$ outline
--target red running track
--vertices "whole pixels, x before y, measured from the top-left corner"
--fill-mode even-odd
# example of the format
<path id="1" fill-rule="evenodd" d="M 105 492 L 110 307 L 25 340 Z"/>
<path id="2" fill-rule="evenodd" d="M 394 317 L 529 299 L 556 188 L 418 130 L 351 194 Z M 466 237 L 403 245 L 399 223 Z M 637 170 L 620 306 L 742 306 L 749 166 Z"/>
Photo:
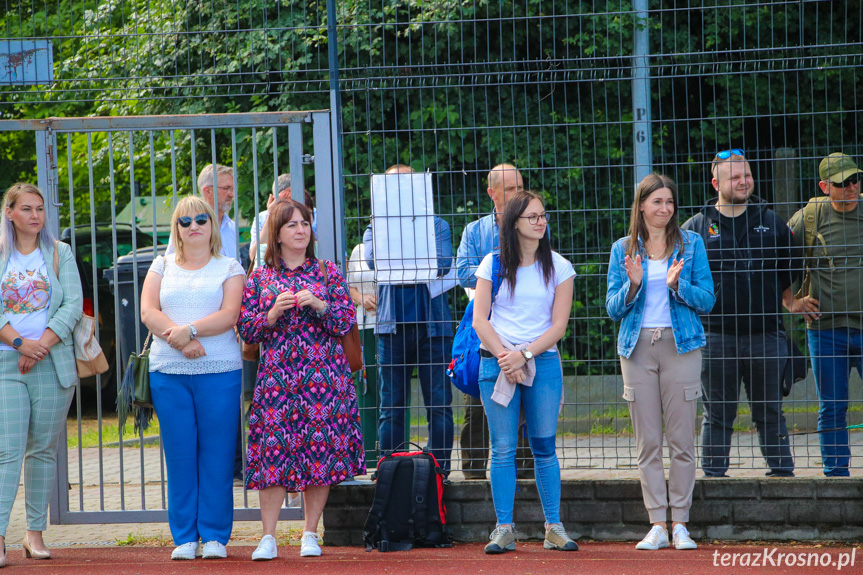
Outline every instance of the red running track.
<path id="1" fill-rule="evenodd" d="M 677 551 L 673 549 L 654 551 L 636 551 L 633 543 L 582 543 L 580 551 L 568 553 L 544 550 L 540 542 L 519 543 L 516 551 L 497 556 L 484 555 L 481 544 L 461 544 L 449 549 L 419 549 L 408 552 L 368 553 L 359 548 L 323 547 L 324 555 L 318 558 L 299 558 L 299 546 L 280 547 L 280 558 L 269 562 L 251 562 L 252 546 L 228 547 L 229 557 L 223 560 L 170 561 L 170 548 L 63 548 L 53 550 L 54 558 L 44 561 L 24 560 L 20 549 L 9 550 L 7 568 L 2 575 L 31 573 L 50 574 L 123 574 L 158 575 L 211 573 L 215 574 L 288 573 L 358 575 L 404 574 L 408 575 L 445 574 L 474 575 L 613 574 L 617 575 L 754 574 L 775 575 L 837 573 L 863 574 L 863 549 L 850 547 L 816 548 L 809 546 L 741 546 L 703 545 L 696 551 Z M 788 566 L 786 554 L 793 554 L 795 566 Z M 810 562 L 809 566 L 797 565 L 801 558 Z M 816 558 L 828 565 L 812 566 Z M 741 560 L 749 563 L 749 567 L 740 567 Z M 849 563 L 839 571 L 839 562 Z M 725 553 L 727 567 L 721 564 Z M 765 562 L 765 551 L 770 558 Z"/>

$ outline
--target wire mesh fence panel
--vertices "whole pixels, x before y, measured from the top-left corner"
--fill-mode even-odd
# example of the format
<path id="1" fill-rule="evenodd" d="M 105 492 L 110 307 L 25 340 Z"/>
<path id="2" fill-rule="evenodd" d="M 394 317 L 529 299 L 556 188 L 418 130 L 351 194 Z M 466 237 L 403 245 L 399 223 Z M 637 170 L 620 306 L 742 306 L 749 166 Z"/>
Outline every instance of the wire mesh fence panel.
<path id="1" fill-rule="evenodd" d="M 493 231 L 495 192 L 506 184 L 489 175 L 495 165 L 512 164 L 525 187 L 541 194 L 552 247 L 575 266 L 574 300 L 566 333 L 558 345 L 563 371 L 564 400 L 558 423 L 558 455 L 563 468 L 575 476 L 636 476 L 637 456 L 618 353 L 619 324 L 608 316 L 606 301 L 611 245 L 628 232 L 636 181 L 653 170 L 668 174 L 677 184 L 676 219 L 682 224 L 702 212 L 712 217 L 716 198 L 734 197 L 731 180 L 740 167 L 752 214 L 743 221 L 723 214 L 704 228 L 718 304 L 707 325 L 709 358 L 700 377 L 705 398 L 698 401 L 697 451 L 719 444 L 718 467 L 738 476 L 790 470 L 784 457 L 790 452 L 795 473 L 816 475 L 845 465 L 832 459 L 860 449 L 857 432 L 790 435 L 861 423 L 860 348 L 821 340 L 826 332 L 858 333 L 863 304 L 854 289 L 838 300 L 831 296 L 854 284 L 861 243 L 856 219 L 834 233 L 824 255 L 807 252 L 801 215 L 786 251 L 764 248 L 790 235 L 780 230 L 811 197 L 859 192 L 859 184 L 822 184 L 821 160 L 837 151 L 860 163 L 862 6 L 852 2 L 592 2 L 549 0 L 531 3 L 351 0 L 327 6 L 294 1 L 248 0 L 226 3 L 129 0 L 110 4 L 70 0 L 53 4 L 8 1 L 0 36 L 21 41 L 49 38 L 53 43 L 53 83 L 45 86 L 2 84 L 4 117 L 59 115 L 190 114 L 231 111 L 341 109 L 332 140 L 345 175 L 331 186 L 342 210 L 333 227 L 345 226 L 339 257 L 356 265 L 358 307 L 391 315 L 394 329 L 375 335 L 373 321 L 364 325 L 366 369 L 358 385 L 367 453 L 378 455 L 384 426 L 388 448 L 405 439 L 442 445 L 457 477 L 471 459 L 478 470 L 486 468 L 481 408 L 445 380 L 449 337 L 468 304 L 472 267 L 459 253 L 471 245 L 469 226 L 485 219 Z M 382 285 L 361 264 L 376 261 L 356 251 L 375 216 L 371 180 L 397 164 L 430 175 L 431 207 L 420 214 L 406 194 L 391 208 L 442 220 L 426 245 L 438 261 L 427 268 L 436 278 L 455 268 L 457 281 L 434 306 L 428 292 L 413 286 L 411 295 L 386 293 L 387 302 L 415 306 L 413 315 L 382 308 Z M 842 358 L 818 368 L 839 373 L 821 401 L 813 369 L 783 397 L 776 394 L 793 346 L 809 356 Z M 806 328 L 801 315 L 785 313 L 781 298 L 787 289 L 795 293 L 809 267 L 826 316 Z M 33 172 L 32 142 L 19 134 L 0 133 L 10 158 L 8 182 Z M 262 196 L 237 195 L 236 210 L 248 219 L 259 211 Z M 398 412 L 380 413 L 381 393 L 389 394 L 399 371 Z M 248 151 L 240 146 L 240 188 L 248 189 Z M 701 430 L 706 403 L 714 406 L 711 437 Z M 772 223 L 747 225 L 770 208 Z M 387 422 L 391 415 L 406 420 L 394 433 Z M 165 154 L 154 163 L 157 172 L 171 164 Z M 717 332 L 728 337 L 723 347 L 712 340 Z M 73 199 L 87 205 L 87 188 Z M 713 165 L 719 152 L 737 152 Z M 311 195 L 331 194 L 310 184 Z"/>
<path id="2" fill-rule="evenodd" d="M 121 427 L 114 407 L 120 383 L 129 368 L 129 355 L 141 352 L 150 336 L 141 319 L 141 294 L 146 275 L 155 257 L 164 256 L 169 245 L 175 247 L 175 207 L 180 199 L 212 188 L 217 173 L 219 194 L 210 193 L 217 214 L 221 214 L 221 253 L 237 259 L 248 270 L 253 256 L 267 248 L 261 232 L 270 199 L 294 198 L 291 180 L 302 196 L 303 182 L 319 181 L 330 170 L 328 150 L 318 150 L 318 165 L 304 165 L 304 149 L 313 152 L 314 129 L 329 137 L 329 113 L 295 113 L 54 119 L 46 123 L 3 123 L 2 129 L 29 130 L 48 142 L 45 153 L 49 160 L 45 199 L 61 241 L 70 245 L 81 280 L 84 311 L 98 318 L 96 335 L 110 364 L 108 372 L 80 380 L 59 453 L 60 485 L 52 505 L 52 521 L 63 523 L 161 521 L 167 517 L 167 472 L 158 414 L 146 428 L 133 424 L 134 415 Z M 237 514 L 250 519 L 257 517 L 257 496 L 243 489 L 249 413 L 259 362 L 244 361 L 241 412 L 234 463 L 234 497 Z M 236 206 L 239 192 L 254 206 L 256 218 L 245 218 Z M 332 218 L 318 221 L 322 233 L 335 237 Z M 284 509 L 282 518 L 301 518 L 302 509 Z M 293 178 L 277 177 L 291 166 Z M 255 227 L 257 241 L 250 245 Z M 304 147 L 303 130 L 309 131 Z M 332 252 L 332 244 L 320 248 Z"/>

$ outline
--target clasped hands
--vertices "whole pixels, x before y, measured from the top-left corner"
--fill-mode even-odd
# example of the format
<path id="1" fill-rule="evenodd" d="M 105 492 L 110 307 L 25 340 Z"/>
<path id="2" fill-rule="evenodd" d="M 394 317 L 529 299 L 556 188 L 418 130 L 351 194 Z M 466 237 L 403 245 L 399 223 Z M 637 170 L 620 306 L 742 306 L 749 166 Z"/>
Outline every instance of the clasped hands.
<path id="1" fill-rule="evenodd" d="M 326 303 L 319 299 L 310 290 L 302 290 L 296 293 L 289 291 L 285 291 L 281 293 L 275 298 L 271 307 L 267 314 L 268 324 L 271 328 L 286 311 L 295 307 L 299 308 L 310 307 L 318 312 L 323 312 L 327 307 Z"/>
<path id="2" fill-rule="evenodd" d="M 190 359 L 198 358 L 206 355 L 206 351 L 198 339 L 192 339 L 190 325 L 174 326 L 169 328 L 162 333 L 162 336 L 171 347 L 182 352 L 185 358 Z"/>
<path id="3" fill-rule="evenodd" d="M 517 384 L 522 383 L 526 380 L 527 376 L 523 368 L 526 363 L 526 360 L 520 351 L 506 350 L 498 354 L 498 364 L 501 370 L 511 384 Z"/>
<path id="4" fill-rule="evenodd" d="M 639 254 L 633 259 L 628 255 L 625 256 L 624 265 L 627 275 L 633 288 L 637 289 L 641 286 L 643 279 L 643 272 L 641 255 Z M 671 265 L 668 269 L 666 279 L 667 286 L 674 291 L 678 289 L 680 275 L 682 271 L 684 260 L 673 259 Z"/>
<path id="5" fill-rule="evenodd" d="M 50 348 L 41 342 L 41 340 L 23 339 L 21 344 L 17 349 L 20 354 L 18 365 L 19 371 L 22 375 L 28 373 L 35 365 L 39 361 L 47 357 L 50 352 Z"/>

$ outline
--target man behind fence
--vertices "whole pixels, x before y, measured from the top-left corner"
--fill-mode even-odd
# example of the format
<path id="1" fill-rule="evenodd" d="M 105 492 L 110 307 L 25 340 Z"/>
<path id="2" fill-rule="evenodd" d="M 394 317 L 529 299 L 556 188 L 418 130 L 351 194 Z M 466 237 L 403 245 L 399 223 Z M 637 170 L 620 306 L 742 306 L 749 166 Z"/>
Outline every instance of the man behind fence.
<path id="1" fill-rule="evenodd" d="M 488 173 L 488 193 L 494 205 L 493 213 L 470 223 L 465 227 L 457 253 L 457 271 L 460 285 L 465 288 L 474 289 L 477 281 L 475 275 L 476 269 L 486 255 L 499 250 L 499 221 L 508 197 L 524 189 L 522 176 L 515 166 L 508 164 L 499 164 Z M 489 436 L 488 425 L 481 400 L 464 393 L 465 411 L 465 418 L 460 440 L 462 460 L 461 464 L 465 479 L 485 479 L 489 447 Z M 533 465 L 532 456 L 525 434 L 520 432 L 517 456 L 518 477 L 522 479 L 533 478 Z"/>
<path id="2" fill-rule="evenodd" d="M 711 164 L 712 184 L 718 195 L 681 227 L 699 233 L 704 239 L 714 283 L 717 304 L 703 319 L 706 335 L 702 373 L 704 412 L 702 431 L 702 469 L 707 477 L 724 477 L 728 469 L 732 434 L 742 380 L 751 409 L 751 416 L 758 433 L 762 454 L 769 469 L 767 476 L 791 477 L 794 468 L 782 406 L 781 386 L 789 351 L 781 319 L 782 293 L 792 285 L 794 270 L 799 269 L 801 263 L 793 261 L 791 234 L 786 224 L 759 198 L 753 195 L 754 183 L 750 166 L 741 149 L 733 149 L 718 153 Z"/>
<path id="3" fill-rule="evenodd" d="M 405 421 L 413 371 L 417 368 L 428 420 L 428 446 L 442 468 L 449 472 L 454 429 L 451 385 L 445 371 L 450 358 L 452 345 L 452 321 L 446 292 L 432 298 L 427 284 L 392 285 L 378 282 L 377 321 L 375 328 L 379 361 L 380 402 L 379 437 L 381 451 L 393 451 L 405 440 Z M 452 247 L 450 227 L 442 218 L 434 216 L 434 225 L 438 277 L 446 275 L 452 266 Z M 363 239 L 366 261 L 370 269 L 374 269 L 373 227 L 371 223 L 365 231 Z M 387 174 L 414 172 L 409 166 L 395 165 L 386 170 Z"/>
<path id="4" fill-rule="evenodd" d="M 227 166 L 208 164 L 201 171 L 197 180 L 197 186 L 202 196 L 209 205 L 213 206 L 217 214 L 222 241 L 221 255 L 238 259 L 238 241 L 237 228 L 233 220 L 227 215 L 231 208 L 235 193 L 233 174 L 233 169 Z M 169 239 L 166 255 L 175 252 L 174 243 L 175 239 L 172 235 Z M 216 198 L 214 204 L 214 170 L 216 175 Z"/>
<path id="5" fill-rule="evenodd" d="M 803 314 L 806 319 L 809 349 L 820 404 L 818 426 L 824 472 L 825 476 L 849 476 L 850 453 L 846 414 L 848 407 L 850 370 L 853 365 L 862 377 L 861 362 L 863 354 L 863 212 L 860 208 L 860 171 L 851 156 L 836 152 L 823 159 L 819 165 L 820 188 L 824 195 L 810 200 L 805 207 L 794 214 L 789 222 L 796 243 L 805 249 L 806 276 L 801 291 L 793 297 L 789 289 L 784 298 L 785 306 L 793 312 Z"/>

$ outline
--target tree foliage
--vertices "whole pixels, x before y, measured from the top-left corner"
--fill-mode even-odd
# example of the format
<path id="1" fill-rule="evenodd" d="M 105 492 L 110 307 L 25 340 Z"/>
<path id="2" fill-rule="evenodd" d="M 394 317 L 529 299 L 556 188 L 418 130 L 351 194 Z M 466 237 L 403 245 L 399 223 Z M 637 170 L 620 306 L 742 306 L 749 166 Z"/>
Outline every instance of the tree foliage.
<path id="1" fill-rule="evenodd" d="M 513 3 L 484 0 L 399 0 L 378 3 L 344 0 L 337 7 L 338 60 L 349 245 L 358 242 L 370 211 L 368 176 L 398 162 L 435 173 L 437 211 L 450 221 L 456 243 L 465 224 L 490 210 L 484 173 L 503 160 L 520 166 L 529 186 L 545 194 L 557 249 L 577 264 L 575 337 L 569 337 L 562 351 L 585 371 L 603 370 L 614 357 L 614 329 L 604 312 L 606 260 L 610 243 L 624 233 L 633 183 L 632 59 L 636 29 L 647 29 L 651 59 L 652 152 L 657 167 L 679 180 L 684 206 L 700 205 L 705 198 L 706 164 L 717 150 L 740 145 L 756 160 L 757 177 L 766 182 L 772 174 L 769 160 L 778 147 L 798 149 L 805 179 L 817 158 L 838 148 L 855 154 L 861 115 L 860 15 L 850 3 L 797 2 L 749 3 L 705 2 L 697 9 L 652 1 L 648 20 L 638 20 L 629 1 L 530 0 Z M 174 114 L 326 109 L 330 107 L 326 2 L 303 0 L 126 0 L 39 2 L 24 0 L 0 22 L 0 37 L 55 36 L 56 84 L 48 90 L 5 89 L 2 117 Z M 251 155 L 258 150 L 260 203 L 272 178 L 272 138 L 263 130 L 253 142 L 250 131 L 238 131 L 236 158 L 231 155 L 229 131 L 216 131 L 219 160 L 238 163 L 241 190 L 252 190 Z M 154 135 L 156 194 L 180 193 L 193 187 L 190 133 L 176 134 L 173 176 L 167 134 Z M 150 142 L 147 135 L 136 136 L 130 157 L 128 135 L 117 135 L 114 139 L 114 188 L 127 191 L 118 201 L 128 201 L 130 160 L 143 193 L 150 193 Z M 32 171 L 32 142 L 27 135 L 0 133 L 0 148 L 12 169 L 4 170 L 3 185 Z M 89 211 L 89 184 L 86 134 L 70 136 L 76 211 Z M 96 219 L 107 217 L 110 175 L 104 135 L 92 136 Z M 210 134 L 195 134 L 197 162 L 210 160 Z M 252 193 L 243 192 L 239 208 L 247 217 L 255 210 Z M 287 139 L 278 140 L 279 162 L 287 162 Z"/>

